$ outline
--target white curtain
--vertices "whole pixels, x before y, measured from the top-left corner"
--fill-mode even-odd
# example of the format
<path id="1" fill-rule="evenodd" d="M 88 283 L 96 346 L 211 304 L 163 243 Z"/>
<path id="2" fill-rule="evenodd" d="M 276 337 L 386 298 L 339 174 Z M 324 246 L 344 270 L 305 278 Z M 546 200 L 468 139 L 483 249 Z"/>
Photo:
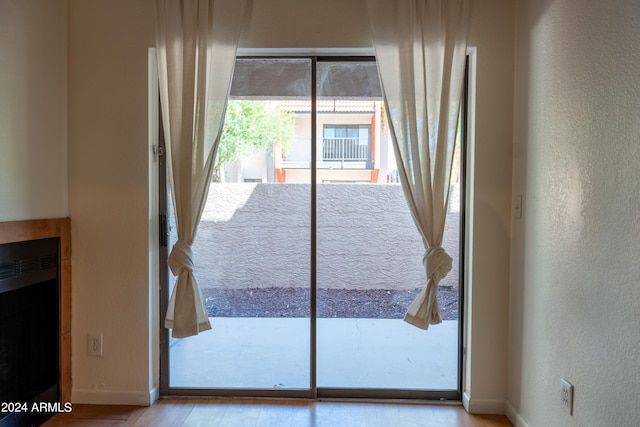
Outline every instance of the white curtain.
<path id="1" fill-rule="evenodd" d="M 177 279 L 171 296 L 164 326 L 171 329 L 173 337 L 188 337 L 211 328 L 194 271 L 193 255 L 191 248 L 204 206 L 211 179 L 216 152 L 222 131 L 227 100 L 232 77 L 240 32 L 249 13 L 251 0 L 156 0 L 154 4 L 156 17 L 156 45 L 160 95 L 172 195 L 176 216 L 178 241 L 172 249 L 167 262 Z"/>
<path id="2" fill-rule="evenodd" d="M 423 239 L 425 250 L 423 261 L 426 271 L 427 282 L 406 313 L 405 321 L 423 329 L 428 329 L 429 325 L 441 323 L 437 294 L 438 283 L 451 270 L 452 260 L 441 246 L 446 216 L 452 163 L 465 70 L 467 36 L 472 0 L 367 0 L 369 19 L 389 121 L 402 186 L 415 223 Z"/>

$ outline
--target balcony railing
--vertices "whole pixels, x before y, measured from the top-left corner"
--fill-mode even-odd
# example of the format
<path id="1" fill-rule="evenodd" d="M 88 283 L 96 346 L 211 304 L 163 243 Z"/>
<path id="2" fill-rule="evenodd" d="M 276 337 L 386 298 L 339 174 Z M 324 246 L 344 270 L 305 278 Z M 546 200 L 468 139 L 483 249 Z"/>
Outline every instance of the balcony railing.
<path id="1" fill-rule="evenodd" d="M 353 161 L 366 162 L 370 161 L 370 156 L 371 152 L 369 138 L 323 138 L 323 161 Z"/>

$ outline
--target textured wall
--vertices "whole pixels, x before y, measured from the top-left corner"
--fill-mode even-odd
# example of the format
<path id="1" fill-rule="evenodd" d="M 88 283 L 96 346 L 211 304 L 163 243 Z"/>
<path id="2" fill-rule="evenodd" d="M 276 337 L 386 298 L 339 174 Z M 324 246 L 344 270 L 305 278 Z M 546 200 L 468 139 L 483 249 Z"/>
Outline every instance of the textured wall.
<path id="1" fill-rule="evenodd" d="M 194 246 L 199 284 L 203 287 L 239 288 L 246 287 L 309 287 L 310 269 L 310 186 L 303 184 L 213 184 Z M 400 185 L 350 184 L 325 184 L 317 186 L 317 282 L 319 287 L 353 289 L 414 289 L 424 286 L 425 274 L 422 259 L 424 247 L 408 210 Z M 457 286 L 458 231 L 459 214 L 450 208 L 443 247 L 455 258 L 455 269 L 443 280 L 442 285 Z M 459 203 L 457 186 L 452 193 L 452 204 Z"/>
<path id="2" fill-rule="evenodd" d="M 518 20 L 516 122 L 514 160 L 514 195 L 524 194 L 524 217 L 513 222 L 509 381 L 509 400 L 516 425 L 545 426 L 598 426 L 619 427 L 640 425 L 637 394 L 640 383 L 640 287 L 637 282 L 640 275 L 640 197 L 640 76 L 640 1 L 622 0 L 611 3 L 594 0 L 520 1 Z M 575 385 L 574 416 L 561 411 L 559 395 L 561 376 Z"/>

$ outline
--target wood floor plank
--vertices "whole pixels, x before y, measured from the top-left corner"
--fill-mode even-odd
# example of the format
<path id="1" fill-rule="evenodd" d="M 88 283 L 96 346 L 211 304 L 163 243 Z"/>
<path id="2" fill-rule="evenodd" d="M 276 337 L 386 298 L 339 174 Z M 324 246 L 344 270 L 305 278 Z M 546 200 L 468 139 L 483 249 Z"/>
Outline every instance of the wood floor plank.
<path id="1" fill-rule="evenodd" d="M 355 427 L 367 427 L 365 417 L 364 406 L 370 404 L 355 404 L 344 402 L 318 402 L 315 406 L 315 415 L 314 420 L 316 426 L 328 426 L 347 425 Z"/>
<path id="2" fill-rule="evenodd" d="M 182 426 L 190 414 L 194 407 L 194 399 L 186 399 L 166 400 L 162 399 L 157 402 L 147 410 L 142 412 L 136 421 L 132 423 L 127 423 L 127 427 L 145 427 L 149 426 L 160 427 L 171 427 Z"/>
<path id="3" fill-rule="evenodd" d="M 226 402 L 227 409 L 226 410 L 223 417 L 218 421 L 218 426 L 223 427 L 230 427 L 242 425 L 251 426 L 258 426 L 257 421 L 263 406 L 262 401 L 253 401 L 242 399 L 244 400 L 230 400 Z"/>
<path id="4" fill-rule="evenodd" d="M 150 407 L 82 405 L 74 405 L 73 412 L 57 415 L 46 423 L 45 427 L 206 427 L 242 427 L 246 426 L 267 427 L 379 427 L 397 426 L 408 427 L 513 427 L 504 415 L 471 415 L 466 413 L 462 406 L 388 402 L 373 403 L 275 399 L 195 398 L 171 398 L 160 400 Z"/>
<path id="5" fill-rule="evenodd" d="M 138 406 L 118 405 L 95 405 L 77 404 L 72 407 L 72 412 L 60 414 L 59 418 L 92 419 L 120 420 L 124 421 L 128 420 L 135 411 L 143 407 Z"/>
<path id="6" fill-rule="evenodd" d="M 404 404 L 388 405 L 382 404 L 371 419 L 367 421 L 376 425 L 390 425 L 424 427 L 433 427 L 448 426 L 453 427 L 466 426 L 468 415 L 460 406 L 447 406 Z"/>
<path id="7" fill-rule="evenodd" d="M 214 403 L 204 402 L 199 404 L 195 404 L 193 409 L 184 422 L 183 427 L 203 427 L 216 426 L 220 425 L 220 420 L 225 416 L 228 406 L 219 402 Z"/>
<path id="8" fill-rule="evenodd" d="M 308 426 L 313 425 L 310 421 L 310 415 L 313 410 L 312 407 L 308 401 L 289 401 L 285 400 L 271 401 L 265 400 L 261 409 L 260 414 L 257 420 L 257 425 L 263 427 L 291 427 Z"/>
<path id="9" fill-rule="evenodd" d="M 473 427 L 511 427 L 513 426 L 507 418 L 506 416 L 500 415 L 470 415 L 470 419 L 474 422 Z"/>
<path id="10" fill-rule="evenodd" d="M 46 423 L 41 426 L 46 427 L 123 427 L 126 425 L 126 421 L 118 420 L 89 419 L 79 419 L 59 418 L 55 418 L 50 420 Z"/>
<path id="11" fill-rule="evenodd" d="M 256 425 L 252 422 L 257 416 L 260 409 L 258 403 L 251 405 L 246 404 L 241 400 L 221 399 L 219 400 L 211 400 L 195 405 L 193 410 L 182 426 L 185 427 L 196 427 L 219 426 L 236 425 L 240 422 L 244 414 L 246 425 Z"/>

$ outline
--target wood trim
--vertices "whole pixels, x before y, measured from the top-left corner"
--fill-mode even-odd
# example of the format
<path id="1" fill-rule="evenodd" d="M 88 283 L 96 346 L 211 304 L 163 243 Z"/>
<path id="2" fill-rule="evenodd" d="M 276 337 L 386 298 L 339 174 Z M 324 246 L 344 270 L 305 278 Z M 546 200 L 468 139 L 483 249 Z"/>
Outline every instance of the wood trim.
<path id="1" fill-rule="evenodd" d="M 70 218 L 59 218 L 57 219 L 45 219 L 5 222 L 0 222 L 0 244 L 55 237 L 59 237 L 59 269 L 60 287 L 59 292 L 60 300 L 60 402 L 69 402 L 71 397 L 71 387 L 72 383 L 71 374 L 71 243 Z"/>

